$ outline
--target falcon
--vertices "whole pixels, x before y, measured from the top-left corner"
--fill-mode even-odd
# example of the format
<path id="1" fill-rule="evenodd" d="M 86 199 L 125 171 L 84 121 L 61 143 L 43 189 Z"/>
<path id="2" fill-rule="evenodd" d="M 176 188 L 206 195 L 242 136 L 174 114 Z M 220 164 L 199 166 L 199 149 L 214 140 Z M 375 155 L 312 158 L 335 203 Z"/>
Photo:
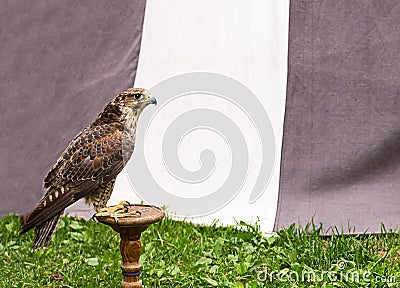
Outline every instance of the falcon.
<path id="1" fill-rule="evenodd" d="M 22 234 L 34 228 L 34 243 L 32 249 L 35 250 L 40 247 L 47 247 L 63 215 L 64 209 L 82 198 L 98 212 L 104 213 L 108 211 L 106 205 L 113 190 L 116 178 L 132 155 L 135 145 L 136 127 L 139 116 L 145 107 L 151 104 L 157 104 L 156 98 L 150 96 L 147 90 L 140 88 L 130 88 L 118 94 L 103 110 L 94 122 L 80 132 L 71 142 L 45 177 L 43 187 L 45 194 L 36 207 L 29 213 L 20 218 Z"/>

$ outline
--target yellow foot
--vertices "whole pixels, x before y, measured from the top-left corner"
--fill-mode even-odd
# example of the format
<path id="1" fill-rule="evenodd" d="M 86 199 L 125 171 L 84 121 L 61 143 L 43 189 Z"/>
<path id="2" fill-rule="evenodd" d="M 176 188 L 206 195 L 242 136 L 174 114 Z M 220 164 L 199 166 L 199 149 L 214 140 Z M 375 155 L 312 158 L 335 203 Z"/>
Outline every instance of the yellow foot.
<path id="1" fill-rule="evenodd" d="M 128 201 L 120 201 L 118 204 L 113 206 L 109 207 L 102 208 L 97 211 L 100 213 L 113 213 L 120 212 L 122 211 L 127 212 L 128 208 L 130 204 Z"/>
<path id="2" fill-rule="evenodd" d="M 128 212 L 128 207 L 129 209 L 130 203 L 127 201 L 120 201 L 118 204 L 110 207 L 106 207 L 98 210 L 100 211 L 94 215 L 97 216 L 106 216 L 113 217 L 116 222 L 117 224 L 118 222 L 118 218 L 129 217 L 127 216 L 135 215 L 137 211 Z"/>

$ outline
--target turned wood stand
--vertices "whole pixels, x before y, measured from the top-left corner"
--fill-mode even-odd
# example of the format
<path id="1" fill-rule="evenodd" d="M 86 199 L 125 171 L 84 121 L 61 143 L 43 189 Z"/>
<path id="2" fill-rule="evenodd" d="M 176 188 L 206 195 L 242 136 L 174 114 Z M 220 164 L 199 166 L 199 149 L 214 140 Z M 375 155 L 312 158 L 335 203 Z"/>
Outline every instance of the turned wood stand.
<path id="1" fill-rule="evenodd" d="M 129 206 L 129 212 L 133 211 L 137 211 L 136 215 L 131 215 L 127 217 L 118 218 L 118 223 L 113 217 L 107 216 L 94 216 L 98 221 L 104 224 L 111 226 L 115 231 L 119 233 L 121 238 L 120 245 L 120 250 L 122 258 L 122 263 L 121 267 L 123 276 L 123 280 L 121 284 L 123 288 L 142 288 L 142 281 L 140 276 L 140 272 L 142 267 L 139 261 L 142 245 L 140 239 L 141 233 L 147 229 L 150 225 L 159 221 L 164 217 L 164 213 L 160 208 L 149 205 L 142 205 L 136 204 Z"/>

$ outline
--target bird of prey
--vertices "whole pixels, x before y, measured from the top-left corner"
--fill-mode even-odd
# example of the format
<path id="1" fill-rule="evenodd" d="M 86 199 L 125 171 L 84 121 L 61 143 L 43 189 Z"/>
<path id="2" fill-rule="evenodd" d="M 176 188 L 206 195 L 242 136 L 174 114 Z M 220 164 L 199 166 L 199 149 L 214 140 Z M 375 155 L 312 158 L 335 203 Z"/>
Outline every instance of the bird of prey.
<path id="1" fill-rule="evenodd" d="M 48 245 L 60 221 L 65 208 L 84 197 L 87 204 L 92 204 L 97 213 L 107 211 L 106 204 L 111 196 L 116 178 L 132 155 L 135 145 L 136 127 L 139 116 L 145 107 L 151 104 L 157 104 L 156 99 L 150 95 L 147 90 L 139 88 L 130 88 L 118 94 L 103 110 L 94 122 L 80 132 L 71 142 L 48 173 L 44 180 L 44 190 L 45 194 L 33 211 L 21 217 L 21 235 L 35 227 L 33 250 Z"/>

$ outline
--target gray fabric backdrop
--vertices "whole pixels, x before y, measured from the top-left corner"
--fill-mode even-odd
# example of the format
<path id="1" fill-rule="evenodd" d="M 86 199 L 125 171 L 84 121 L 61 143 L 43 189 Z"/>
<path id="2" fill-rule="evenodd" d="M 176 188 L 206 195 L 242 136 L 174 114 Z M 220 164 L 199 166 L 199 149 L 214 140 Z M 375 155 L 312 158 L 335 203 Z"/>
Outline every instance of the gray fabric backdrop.
<path id="1" fill-rule="evenodd" d="M 309 221 L 314 215 L 316 222 L 322 221 L 325 226 L 334 225 L 347 229 L 348 221 L 357 228 L 356 232 L 362 232 L 367 229 L 371 232 L 379 232 L 381 221 L 389 227 L 395 227 L 399 221 L 400 185 L 400 8 L 400 1 L 337 0 L 333 1 L 291 1 L 290 9 L 289 58 L 287 101 L 285 118 L 279 201 L 275 229 L 300 221 Z"/>
<path id="2" fill-rule="evenodd" d="M 399 68 L 400 46 L 400 1 L 368 1 L 362 0 L 296 1 L 290 3 L 289 68 L 279 201 L 275 229 L 299 221 L 309 221 L 314 215 L 317 222 L 322 221 L 326 226 L 335 225 L 347 227 L 349 221 L 361 232 L 368 228 L 370 232 L 379 232 L 381 221 L 393 228 L 398 222 L 398 204 L 400 200 L 400 72 Z M 136 70 L 144 16 L 145 0 L 113 1 L 102 0 L 74 1 L 0 1 L 0 93 L 1 97 L 0 130 L 0 164 L 1 194 L 0 217 L 10 213 L 24 213 L 33 208 L 43 193 L 41 189 L 43 177 L 74 135 L 92 121 L 101 108 L 121 90 L 133 84 Z"/>
<path id="3" fill-rule="evenodd" d="M 76 134 L 93 120 L 104 105 L 123 89 L 133 85 L 135 76 L 140 46 L 145 5 L 145 0 L 110 1 L 106 0 L 66 1 L 50 1 L 8 0 L 0 2 L 0 110 L 0 157 L 1 161 L 0 170 L 1 187 L 0 200 L 0 217 L 10 213 L 24 213 L 33 208 L 43 195 L 42 182 L 47 171 Z"/>

